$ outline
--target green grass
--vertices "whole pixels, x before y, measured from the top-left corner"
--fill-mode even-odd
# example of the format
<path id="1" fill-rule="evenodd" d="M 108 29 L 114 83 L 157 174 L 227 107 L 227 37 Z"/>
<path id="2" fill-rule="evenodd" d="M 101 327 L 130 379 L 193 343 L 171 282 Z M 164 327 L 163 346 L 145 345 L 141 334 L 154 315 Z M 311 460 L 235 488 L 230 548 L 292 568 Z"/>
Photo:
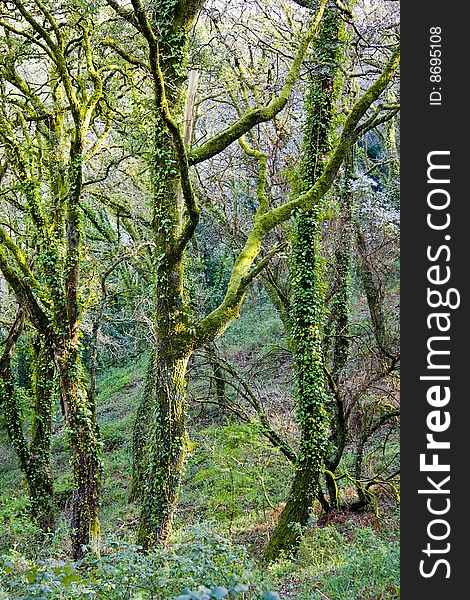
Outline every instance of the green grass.
<path id="1" fill-rule="evenodd" d="M 273 524 L 273 511 L 286 496 L 292 471 L 292 467 L 281 454 L 273 449 L 254 424 L 232 424 L 222 426 L 212 426 L 194 433 L 192 438 L 195 448 L 189 460 L 179 510 L 179 517 L 181 521 L 215 520 L 224 531 L 230 534 L 246 534 L 245 541 L 255 552 L 257 544 L 264 543 L 268 528 Z M 249 531 L 259 532 L 250 536 Z"/>
<path id="2" fill-rule="evenodd" d="M 319 600 L 327 598 L 331 600 L 359 600 L 398 599 L 400 595 L 399 570 L 399 543 L 397 539 L 384 536 L 367 526 L 358 529 L 358 523 L 352 521 L 342 534 L 333 526 L 309 530 L 303 540 L 296 560 L 282 560 L 271 568 L 271 573 L 283 597 L 295 598 L 299 600 Z"/>

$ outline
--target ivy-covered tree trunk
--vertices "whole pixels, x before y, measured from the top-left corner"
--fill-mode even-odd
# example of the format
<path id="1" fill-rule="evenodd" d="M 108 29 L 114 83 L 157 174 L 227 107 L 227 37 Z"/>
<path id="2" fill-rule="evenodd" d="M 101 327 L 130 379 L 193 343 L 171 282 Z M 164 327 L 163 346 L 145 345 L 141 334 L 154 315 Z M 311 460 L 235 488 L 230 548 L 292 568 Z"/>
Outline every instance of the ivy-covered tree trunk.
<path id="1" fill-rule="evenodd" d="M 154 166 L 154 217 L 153 222 L 157 252 L 157 262 L 155 276 L 154 320 L 156 340 L 151 363 L 151 367 L 148 371 L 145 393 L 136 419 L 134 441 L 134 472 L 135 494 L 141 498 L 141 512 L 138 535 L 139 541 L 146 549 L 157 542 L 165 542 L 170 531 L 186 454 L 185 395 L 185 379 L 187 363 L 191 352 L 188 332 L 188 317 L 185 304 L 182 256 L 177 255 L 175 248 L 181 226 L 181 217 L 178 205 L 179 178 L 173 149 L 165 124 L 157 119 L 156 143 L 161 157 Z"/>
<path id="2" fill-rule="evenodd" d="M 154 165 L 154 207 L 153 224 L 157 261 L 155 272 L 154 320 L 156 339 L 151 365 L 148 371 L 145 392 L 137 417 L 134 435 L 134 496 L 140 497 L 142 505 L 138 537 L 141 544 L 147 548 L 158 542 L 165 542 L 170 532 L 186 455 L 185 392 L 185 380 L 187 364 L 193 349 L 191 336 L 188 331 L 189 317 L 185 296 L 182 249 L 178 247 L 182 226 L 182 217 L 179 198 L 180 180 L 175 151 L 166 124 L 157 116 L 155 141 L 157 159 Z M 182 100 L 180 96 L 173 99 L 173 111 L 177 112 Z M 181 81 L 177 81 L 180 90 L 182 86 Z"/>
<path id="3" fill-rule="evenodd" d="M 50 461 L 51 417 L 52 401 L 54 389 L 54 368 L 47 347 L 37 345 L 34 364 L 33 391 L 34 401 L 30 444 L 25 437 L 22 410 L 17 394 L 11 362 L 15 346 L 23 327 L 24 313 L 20 310 L 11 328 L 3 354 L 0 358 L 0 400 L 9 439 L 16 453 L 27 484 L 33 520 L 46 532 L 52 530 L 54 525 L 53 490 Z"/>
<path id="4" fill-rule="evenodd" d="M 318 494 L 327 448 L 328 430 L 330 423 L 327 407 L 329 402 L 325 381 L 323 350 L 324 326 L 324 271 L 321 260 L 322 213 L 320 207 L 309 211 L 300 213 L 295 217 L 291 262 L 291 310 L 290 341 L 292 346 L 296 379 L 296 392 L 297 416 L 301 434 L 300 447 L 294 477 L 286 504 L 278 523 L 264 551 L 263 559 L 267 562 L 274 560 L 283 552 L 291 552 L 295 550 L 301 538 L 302 529 L 307 523 L 313 503 Z M 343 26 L 335 4 L 329 1 L 312 52 L 321 70 L 328 69 L 323 75 L 311 74 L 305 106 L 307 116 L 304 137 L 304 152 L 300 173 L 303 189 L 308 189 L 321 176 L 330 142 L 335 100 L 337 96 L 337 64 L 343 45 Z"/>
<path id="5" fill-rule="evenodd" d="M 148 457 L 147 448 L 150 433 L 152 430 L 152 421 L 155 415 L 155 384 L 154 377 L 156 370 L 154 361 L 155 355 L 154 351 L 148 363 L 144 387 L 141 400 L 137 409 L 136 416 L 133 428 L 132 447 L 132 472 L 129 499 L 132 501 L 140 501 L 144 494 L 144 482 L 146 470 L 146 461 Z"/>
<path id="6" fill-rule="evenodd" d="M 31 474 L 28 478 L 29 482 L 32 511 L 33 516 L 41 528 L 46 531 L 54 528 L 53 482 L 51 470 L 52 409 L 55 390 L 55 369 L 52 354 L 48 345 L 41 343 L 40 337 L 35 344 L 35 359 L 33 381 L 34 407 L 32 429 L 29 447 L 30 468 Z"/>
<path id="7" fill-rule="evenodd" d="M 168 240 L 172 213 L 168 210 L 156 219 L 157 243 L 160 248 L 164 247 L 165 256 L 157 267 L 155 275 L 157 294 L 155 301 L 155 329 L 157 338 L 147 378 L 144 394 L 137 416 L 134 432 L 134 457 L 133 496 L 141 500 L 141 511 L 138 534 L 139 543 L 145 548 L 166 541 L 170 532 L 186 456 L 187 441 L 186 422 L 186 371 L 189 358 L 192 352 L 191 337 L 188 332 L 188 317 L 184 303 L 183 268 L 181 260 L 172 260 Z M 167 189 L 167 198 L 177 202 L 177 195 Z M 174 227 L 178 222 L 178 214 L 174 211 Z"/>
<path id="8" fill-rule="evenodd" d="M 328 397 L 326 393 L 323 366 L 323 328 L 324 296 L 321 284 L 318 278 L 319 236 L 321 224 L 317 211 L 313 210 L 296 217 L 292 249 L 291 267 L 292 305 L 290 335 L 295 363 L 297 416 L 301 437 L 294 477 L 285 508 L 282 512 L 278 523 L 265 549 L 263 557 L 264 561 L 269 562 L 278 558 L 281 552 L 289 552 L 296 548 L 301 538 L 302 528 L 307 523 L 311 508 L 316 497 L 326 449 L 329 422 L 326 408 Z"/>
<path id="9" fill-rule="evenodd" d="M 182 218 L 179 202 L 180 177 L 172 141 L 165 122 L 157 115 L 155 128 L 154 199 L 153 227 L 156 250 L 155 286 L 156 294 L 154 301 L 156 341 L 144 397 L 137 416 L 134 439 L 134 469 L 134 494 L 140 497 L 142 503 L 138 537 L 141 544 L 147 548 L 158 542 L 165 542 L 169 534 L 186 454 L 185 397 L 185 377 L 187 363 L 191 352 L 188 332 L 188 316 L 185 304 L 182 251 L 178 247 Z M 176 113 L 181 100 L 180 95 L 172 103 Z M 180 90 L 183 85 L 177 81 Z"/>
<path id="10" fill-rule="evenodd" d="M 159 343 L 155 362 L 156 368 L 154 375 L 155 401 L 153 424 L 150 433 L 150 438 L 146 444 L 147 458 L 145 465 L 142 494 L 142 504 L 138 535 L 139 543 L 146 549 L 157 543 L 165 543 L 170 533 L 187 452 L 185 381 L 186 369 L 189 356 L 174 351 L 170 343 Z"/>
<path id="11" fill-rule="evenodd" d="M 80 559 L 86 551 L 99 552 L 99 537 L 100 531 L 99 522 L 100 450 L 99 437 L 94 408 L 90 403 L 84 370 L 80 360 L 78 344 L 64 351 L 57 349 L 55 358 L 59 373 L 59 380 L 62 404 L 69 432 L 70 445 L 72 453 L 72 465 L 74 485 L 71 506 L 71 530 L 73 558 Z"/>
<path id="12" fill-rule="evenodd" d="M 137 416 L 134 432 L 134 466 L 132 496 L 140 499 L 141 509 L 138 533 L 139 542 L 145 548 L 166 541 L 170 533 L 187 451 L 185 388 L 187 363 L 194 348 L 193 339 L 189 332 L 189 317 L 185 293 L 183 265 L 183 252 L 193 233 L 197 220 L 197 214 L 188 215 L 187 194 L 191 193 L 189 179 L 182 180 L 182 171 L 188 168 L 180 122 L 184 105 L 185 80 L 184 73 L 187 33 L 201 5 L 200 1 L 185 3 L 175 1 L 169 3 L 168 10 L 164 15 L 146 14 L 139 2 L 134 3 L 136 17 L 147 40 L 149 49 L 149 63 L 154 83 L 154 148 L 152 153 L 153 187 L 153 227 L 155 247 L 155 269 L 154 324 L 156 340 L 143 398 Z"/>

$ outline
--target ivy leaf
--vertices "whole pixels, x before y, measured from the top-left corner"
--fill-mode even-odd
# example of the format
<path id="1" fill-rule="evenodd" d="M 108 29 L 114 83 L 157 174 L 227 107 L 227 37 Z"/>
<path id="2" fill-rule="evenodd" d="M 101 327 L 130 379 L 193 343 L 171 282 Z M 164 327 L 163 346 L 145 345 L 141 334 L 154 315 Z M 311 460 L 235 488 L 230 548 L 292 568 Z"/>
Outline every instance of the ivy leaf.
<path id="1" fill-rule="evenodd" d="M 233 592 L 235 593 L 246 592 L 249 590 L 249 586 L 245 584 L 241 583 L 239 583 L 233 587 Z"/>
<path id="2" fill-rule="evenodd" d="M 262 600 L 280 600 L 280 597 L 278 593 L 270 591 L 266 592 L 265 592 L 262 597 Z"/>
<path id="3" fill-rule="evenodd" d="M 213 588 L 211 592 L 211 597 L 217 599 L 215 600 L 220 600 L 226 596 L 228 595 L 229 591 L 224 587 L 216 586 L 218 587 Z"/>

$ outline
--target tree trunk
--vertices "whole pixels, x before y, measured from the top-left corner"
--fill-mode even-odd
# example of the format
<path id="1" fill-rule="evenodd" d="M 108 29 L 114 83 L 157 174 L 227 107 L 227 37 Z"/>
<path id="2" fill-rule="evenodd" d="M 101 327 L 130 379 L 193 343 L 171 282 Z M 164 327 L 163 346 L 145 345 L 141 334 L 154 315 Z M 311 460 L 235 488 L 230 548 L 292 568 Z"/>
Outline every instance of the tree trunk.
<path id="1" fill-rule="evenodd" d="M 137 411 L 133 429 L 132 455 L 133 463 L 130 496 L 130 501 L 138 501 L 142 499 L 144 494 L 144 481 L 146 470 L 147 446 L 153 426 L 153 420 L 155 412 L 155 385 L 154 376 L 156 372 L 155 358 L 156 353 L 154 349 L 154 355 L 151 356 L 148 364 L 143 394 Z"/>
<path id="2" fill-rule="evenodd" d="M 329 439 L 327 455 L 325 459 L 326 475 L 326 483 L 329 497 L 330 507 L 338 507 L 339 503 L 337 484 L 334 479 L 334 474 L 343 455 L 347 440 L 347 418 L 344 398 L 340 391 L 340 378 L 349 356 L 350 347 L 349 336 L 349 316 L 350 308 L 349 304 L 352 236 L 351 231 L 350 189 L 351 165 L 351 156 L 345 162 L 345 188 L 343 194 L 343 219 L 339 233 L 340 237 L 335 254 L 336 270 L 336 290 L 333 300 L 333 321 L 332 325 L 334 336 L 333 361 L 331 371 L 331 382 L 333 389 L 331 393 L 334 397 L 335 402 L 331 406 L 331 419 L 332 429 Z"/>
<path id="3" fill-rule="evenodd" d="M 183 257 L 175 251 L 181 230 L 182 216 L 178 201 L 180 182 L 173 146 L 166 126 L 161 119 L 156 119 L 156 143 L 159 148 L 159 158 L 154 165 L 154 214 L 153 223 L 158 260 L 155 273 L 155 321 L 156 343 L 151 365 L 148 371 L 145 393 L 137 415 L 134 433 L 134 457 L 133 496 L 139 498 L 142 504 L 138 537 L 141 544 L 147 548 L 158 542 L 165 542 L 170 532 L 186 455 L 185 382 L 187 363 L 192 352 L 191 337 L 188 331 L 189 315 L 184 286 Z"/>
<path id="4" fill-rule="evenodd" d="M 77 347 L 73 347 L 67 351 L 56 351 L 56 362 L 58 369 L 62 403 L 69 432 L 72 455 L 72 464 L 74 483 L 74 488 L 71 507 L 72 512 L 71 521 L 71 530 L 73 559 L 78 560 L 89 550 L 99 554 L 99 520 L 100 458 L 100 447 L 94 405 L 90 403 L 85 375 L 80 359 Z"/>
<path id="5" fill-rule="evenodd" d="M 361 282 L 363 286 L 366 296 L 375 337 L 379 351 L 385 356 L 389 355 L 387 347 L 386 319 L 384 309 L 384 290 L 381 282 L 375 273 L 369 253 L 365 236 L 359 224 L 356 224 L 356 240 L 359 257 L 360 273 Z"/>
<path id="6" fill-rule="evenodd" d="M 155 243 L 155 289 L 154 306 L 156 339 L 151 366 L 148 371 L 145 393 L 137 415 L 134 430 L 134 467 L 131 495 L 142 502 L 138 532 L 139 543 L 145 548 L 166 541 L 170 533 L 187 451 L 187 437 L 185 413 L 185 378 L 188 361 L 193 349 L 189 332 L 189 312 L 184 284 L 182 232 L 185 228 L 187 206 L 186 197 L 181 191 L 183 154 L 184 139 L 177 134 L 184 108 L 184 63 L 186 52 L 186 35 L 202 3 L 196 0 L 177 7 L 160 17 L 162 21 L 155 22 L 156 13 L 150 18 L 141 11 L 136 14 L 149 46 L 149 62 L 154 84 L 154 152 L 151 166 L 153 173 L 153 214 L 152 225 Z M 189 143 L 191 128 L 189 123 L 185 131 Z"/>
<path id="7" fill-rule="evenodd" d="M 145 445 L 146 455 L 145 471 L 143 477 L 143 493 L 138 535 L 138 541 L 145 549 L 157 543 L 165 543 L 170 533 L 186 457 L 188 437 L 186 427 L 185 398 L 186 370 L 190 354 L 175 353 L 171 346 L 171 340 L 162 340 L 159 344 L 154 364 L 154 393 L 155 397 L 152 420 L 153 425 L 148 441 Z"/>
<path id="8" fill-rule="evenodd" d="M 282 552 L 293 552 L 301 539 L 302 529 L 307 523 L 310 512 L 319 487 L 320 476 L 322 472 L 328 432 L 328 417 L 326 412 L 327 398 L 324 382 L 322 345 L 323 337 L 323 294 L 319 285 L 312 282 L 312 278 L 318 278 L 319 272 L 317 264 L 318 252 L 318 233 L 322 230 L 315 210 L 301 215 L 297 219 L 292 251 L 292 280 L 293 284 L 291 334 L 291 338 L 295 363 L 297 386 L 296 392 L 297 406 L 297 416 L 301 433 L 301 440 L 295 474 L 285 508 L 263 554 L 263 560 L 268 563 L 279 557 Z"/>
<path id="9" fill-rule="evenodd" d="M 45 531 L 52 530 L 54 526 L 53 491 L 53 483 L 51 471 L 52 406 L 55 384 L 55 369 L 52 354 L 48 348 L 39 342 L 35 348 L 35 369 L 33 385 L 35 403 L 31 439 L 29 447 L 30 476 L 28 478 L 33 516 L 41 528 Z"/>
<path id="10" fill-rule="evenodd" d="M 316 460 L 307 457 L 298 463 L 287 503 L 281 514 L 274 533 L 268 543 L 263 554 L 263 563 L 270 563 L 279 558 L 283 553 L 291 551 L 297 547 L 302 537 L 302 530 L 308 520 L 311 506 L 316 496 L 316 486 L 320 473 Z"/>
<path id="11" fill-rule="evenodd" d="M 20 310 L 11 328 L 3 355 L 0 358 L 0 398 L 8 436 L 18 458 L 27 483 L 33 520 L 46 532 L 52 530 L 54 525 L 53 500 L 53 490 L 50 463 L 51 413 L 54 380 L 54 367 L 49 353 L 44 346 L 39 346 L 37 350 L 33 388 L 35 399 L 31 439 L 29 447 L 24 434 L 21 407 L 17 399 L 14 378 L 11 366 L 14 348 L 23 328 L 23 311 Z"/>
<path id="12" fill-rule="evenodd" d="M 213 380 L 215 383 L 215 396 L 219 409 L 222 410 L 226 407 L 226 387 L 223 368 L 220 363 L 217 351 L 217 348 L 215 344 L 209 344 L 205 347 L 210 360 L 210 364 L 213 375 Z"/>
<path id="13" fill-rule="evenodd" d="M 324 466 L 330 417 L 327 410 L 330 402 L 326 392 L 323 356 L 324 328 L 324 271 L 322 267 L 320 247 L 323 221 L 320 207 L 297 215 L 292 246 L 291 269 L 292 311 L 290 336 L 294 360 L 297 385 L 296 394 L 297 411 L 301 440 L 296 472 L 285 507 L 263 555 L 264 562 L 274 561 L 283 552 L 295 552 L 301 537 L 302 529 L 306 524 L 315 499 L 320 489 L 320 479 Z M 325 75 L 312 74 L 305 106 L 307 115 L 304 139 L 304 153 L 299 175 L 301 188 L 309 189 L 322 174 L 326 154 L 330 147 L 330 135 L 333 122 L 338 60 L 342 48 L 341 31 L 341 21 L 334 3 L 329 2 L 325 11 L 314 46 L 315 59 L 325 65 L 333 65 L 331 72 Z"/>

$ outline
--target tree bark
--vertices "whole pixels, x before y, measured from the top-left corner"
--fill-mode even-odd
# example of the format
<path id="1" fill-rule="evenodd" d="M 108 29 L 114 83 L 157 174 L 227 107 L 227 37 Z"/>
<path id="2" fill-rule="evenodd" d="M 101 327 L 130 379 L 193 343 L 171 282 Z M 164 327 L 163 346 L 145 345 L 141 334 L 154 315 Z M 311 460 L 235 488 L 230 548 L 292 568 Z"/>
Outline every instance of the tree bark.
<path id="1" fill-rule="evenodd" d="M 174 353 L 170 342 L 165 342 L 159 344 L 155 361 L 154 383 L 155 395 L 154 413 L 152 417 L 153 425 L 150 432 L 150 438 L 145 446 L 147 455 L 143 480 L 142 506 L 139 524 L 138 541 L 146 549 L 157 543 L 165 543 L 170 533 L 187 452 L 188 435 L 186 429 L 186 414 L 185 377 L 189 354 Z"/>
<path id="2" fill-rule="evenodd" d="M 20 309 L 7 337 L 5 350 L 0 359 L 0 397 L 8 436 L 18 458 L 27 483 L 33 519 L 46 533 L 54 528 L 53 490 L 50 461 L 51 416 L 54 382 L 54 367 L 47 348 L 43 345 L 38 344 L 34 368 L 33 392 L 34 396 L 33 421 L 29 446 L 24 435 L 21 406 L 18 402 L 11 362 L 15 346 L 23 328 L 24 312 Z"/>
<path id="3" fill-rule="evenodd" d="M 35 404 L 34 409 L 31 438 L 29 446 L 30 469 L 31 474 L 28 480 L 29 484 L 33 517 L 44 531 L 53 530 L 54 526 L 53 484 L 51 469 L 52 407 L 55 388 L 55 369 L 52 354 L 49 348 L 39 340 L 35 348 L 34 383 L 33 387 Z"/>
<path id="4" fill-rule="evenodd" d="M 73 559 L 80 559 L 87 550 L 99 554 L 99 537 L 100 531 L 99 520 L 100 458 L 99 435 L 94 406 L 90 404 L 85 373 L 80 359 L 78 346 L 73 346 L 66 350 L 56 348 L 55 359 L 59 375 L 59 381 L 62 404 L 68 428 L 71 449 L 74 486 L 71 507 L 71 531 Z"/>
<path id="5" fill-rule="evenodd" d="M 327 449 L 327 439 L 331 416 L 327 410 L 329 402 L 325 380 L 323 356 L 325 301 L 324 269 L 321 265 L 321 247 L 322 225 L 321 208 L 297 214 L 293 239 L 291 260 L 292 314 L 290 335 L 297 383 L 296 398 L 298 420 L 301 433 L 301 440 L 296 472 L 284 510 L 263 554 L 263 561 L 268 562 L 275 560 L 281 552 L 294 552 L 301 539 L 302 528 L 306 525 L 315 499 L 320 489 L 320 481 Z M 336 94 L 334 89 L 338 71 L 334 65 L 329 74 L 321 76 L 312 73 L 305 107 L 307 115 L 304 139 L 304 153 L 299 173 L 303 189 L 309 189 L 321 175 L 329 148 Z M 341 20 L 333 3 L 328 2 L 313 49 L 315 58 L 323 64 L 336 65 L 343 46 L 340 33 L 342 28 Z"/>

